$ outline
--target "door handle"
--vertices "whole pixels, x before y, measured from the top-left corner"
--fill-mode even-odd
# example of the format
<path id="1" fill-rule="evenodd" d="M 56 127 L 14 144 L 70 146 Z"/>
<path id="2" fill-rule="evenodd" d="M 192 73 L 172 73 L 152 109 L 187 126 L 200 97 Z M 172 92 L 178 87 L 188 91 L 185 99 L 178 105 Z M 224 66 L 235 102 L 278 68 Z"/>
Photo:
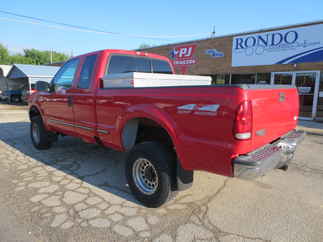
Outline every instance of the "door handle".
<path id="1" fill-rule="evenodd" d="M 69 107 L 73 106 L 73 97 L 72 96 L 68 96 L 68 98 L 67 103 Z"/>

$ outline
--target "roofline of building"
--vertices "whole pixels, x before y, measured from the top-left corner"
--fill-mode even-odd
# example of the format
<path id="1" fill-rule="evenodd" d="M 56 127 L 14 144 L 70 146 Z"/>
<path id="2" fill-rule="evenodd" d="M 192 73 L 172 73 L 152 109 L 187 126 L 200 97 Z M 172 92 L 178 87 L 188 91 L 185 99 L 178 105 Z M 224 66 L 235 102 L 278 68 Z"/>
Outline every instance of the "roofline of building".
<path id="1" fill-rule="evenodd" d="M 53 78 L 54 76 L 55 75 L 51 76 L 31 76 L 25 75 L 25 77 L 11 78 L 6 77 L 6 78 L 14 80 L 12 79 L 16 79 L 27 78 L 29 79 L 30 78 Z"/>
<path id="2" fill-rule="evenodd" d="M 227 37 L 232 37 L 240 35 L 246 35 L 261 32 L 265 32 L 272 31 L 278 29 L 285 29 L 294 27 L 305 26 L 323 23 L 323 19 L 320 20 L 307 22 L 299 23 L 291 25 L 285 25 L 274 27 L 265 28 L 256 30 L 249 31 L 245 31 L 241 32 L 228 34 L 217 36 L 204 38 L 186 41 L 159 45 L 147 48 L 141 49 L 135 49 L 138 50 L 147 50 L 159 47 L 164 47 L 169 46 L 178 45 L 195 42 L 207 40 L 211 39 L 215 39 Z"/>
<path id="3" fill-rule="evenodd" d="M 29 78 L 51 78 L 55 75 L 51 76 L 41 76 L 35 75 L 37 76 L 31 75 L 25 75 Z"/>
<path id="4" fill-rule="evenodd" d="M 33 75 L 26 75 L 22 70 L 22 73 L 26 76 L 24 77 L 31 78 L 53 78 L 56 74 L 56 73 L 53 75 L 49 76 Z M 33 65 L 31 64 L 13 64 L 12 67 L 5 77 L 8 78 L 11 73 L 14 69 L 14 67 L 18 69 L 19 69 L 17 65 Z M 59 67 L 55 66 L 46 66 L 48 67 L 55 67 L 59 69 Z M 39 66 L 44 66 L 46 65 L 36 65 Z M 14 79 L 18 79 L 16 78 L 11 78 Z"/>

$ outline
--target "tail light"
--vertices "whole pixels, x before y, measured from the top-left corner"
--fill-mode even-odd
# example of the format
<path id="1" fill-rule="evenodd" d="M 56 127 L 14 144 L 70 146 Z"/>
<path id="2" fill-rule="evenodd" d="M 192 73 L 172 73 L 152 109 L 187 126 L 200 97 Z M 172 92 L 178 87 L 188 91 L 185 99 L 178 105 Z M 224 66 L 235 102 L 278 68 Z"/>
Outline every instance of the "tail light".
<path id="1" fill-rule="evenodd" d="M 252 130 L 252 106 L 250 101 L 243 101 L 238 107 L 236 113 L 233 131 L 233 134 L 236 139 L 243 140 L 247 140 L 251 138 Z"/>
<path id="2" fill-rule="evenodd" d="M 29 90 L 31 91 L 27 91 L 27 95 L 31 95 L 35 93 L 36 92 L 38 91 L 34 89 Z"/>

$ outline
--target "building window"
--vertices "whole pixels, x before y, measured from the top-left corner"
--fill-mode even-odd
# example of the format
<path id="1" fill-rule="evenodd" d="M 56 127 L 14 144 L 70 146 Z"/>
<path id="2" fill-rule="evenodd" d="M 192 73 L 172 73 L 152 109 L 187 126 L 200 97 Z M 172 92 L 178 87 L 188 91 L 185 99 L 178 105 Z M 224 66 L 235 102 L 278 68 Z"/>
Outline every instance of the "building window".
<path id="1" fill-rule="evenodd" d="M 232 74 L 231 80 L 231 84 L 255 84 L 256 74 Z"/>
<path id="2" fill-rule="evenodd" d="M 212 84 L 220 85 L 229 84 L 230 78 L 230 74 L 215 74 L 217 75 L 212 75 Z"/>
<path id="3" fill-rule="evenodd" d="M 270 84 L 271 77 L 271 73 L 257 73 L 256 76 L 257 74 L 256 83 L 259 84 Z"/>

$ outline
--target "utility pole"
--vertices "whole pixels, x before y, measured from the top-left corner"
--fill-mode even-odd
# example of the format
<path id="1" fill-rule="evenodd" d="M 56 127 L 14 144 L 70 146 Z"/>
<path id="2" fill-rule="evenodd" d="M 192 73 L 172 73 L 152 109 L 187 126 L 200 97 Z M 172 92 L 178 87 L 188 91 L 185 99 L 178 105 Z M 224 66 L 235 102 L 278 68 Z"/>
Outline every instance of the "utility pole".
<path id="1" fill-rule="evenodd" d="M 215 25 L 213 25 L 213 28 L 211 34 L 211 38 L 214 38 L 215 36 L 215 32 L 216 34 L 215 29 Z"/>
<path id="2" fill-rule="evenodd" d="M 51 48 L 50 53 L 50 64 L 52 64 L 53 60 L 53 50 Z"/>

